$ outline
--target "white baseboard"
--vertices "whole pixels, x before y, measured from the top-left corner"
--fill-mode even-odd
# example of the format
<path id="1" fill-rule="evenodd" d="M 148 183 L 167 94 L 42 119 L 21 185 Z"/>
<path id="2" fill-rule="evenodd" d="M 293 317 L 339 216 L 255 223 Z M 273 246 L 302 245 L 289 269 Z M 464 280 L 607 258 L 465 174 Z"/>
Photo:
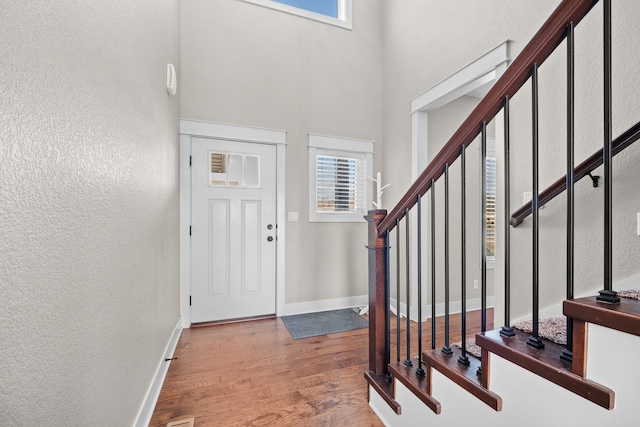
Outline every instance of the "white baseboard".
<path id="1" fill-rule="evenodd" d="M 362 307 L 368 304 L 368 295 L 361 295 L 352 297 L 295 303 L 285 305 L 285 316 L 324 311 L 355 307 Z M 481 299 L 476 299 L 467 300 L 467 312 L 481 309 Z M 461 312 L 461 301 L 450 301 L 450 314 L 456 314 Z M 436 305 L 436 316 L 440 316 L 444 315 L 444 303 L 440 303 Z M 427 319 L 431 317 L 431 305 L 429 304 L 424 306 L 423 313 L 425 314 L 424 318 Z M 487 299 L 487 308 L 494 308 L 494 297 L 490 295 Z M 401 303 L 400 307 L 402 316 L 406 316 L 406 303 Z M 394 312 L 397 305 L 396 299 L 391 299 L 391 308 Z M 417 320 L 417 314 L 414 309 L 411 314 L 411 320 Z"/>
<path id="2" fill-rule="evenodd" d="M 148 427 L 150 421 L 154 410 L 171 361 L 166 361 L 166 359 L 171 359 L 175 351 L 182 329 L 182 319 L 179 317 L 175 327 L 159 363 L 153 380 L 147 392 L 141 408 L 139 412 L 134 427 Z"/>
<path id="3" fill-rule="evenodd" d="M 481 298 L 477 299 L 473 299 L 467 300 L 467 311 L 481 310 Z M 449 310 L 450 314 L 459 314 L 462 310 L 462 304 L 460 300 L 455 301 L 450 301 Z M 445 313 L 445 303 L 438 303 L 436 306 L 436 317 L 443 316 Z M 431 304 L 423 305 L 424 320 L 431 318 Z M 487 308 L 494 308 L 494 296 L 487 296 Z M 400 307 L 401 315 L 406 318 L 406 304 L 401 302 Z M 411 316 L 411 320 L 417 321 L 417 311 L 412 309 Z M 397 301 L 392 298 L 390 303 L 395 311 L 397 306 Z"/>
<path id="4" fill-rule="evenodd" d="M 284 316 L 294 315 L 317 312 L 364 306 L 368 304 L 368 295 L 361 295 L 359 296 L 347 297 L 343 298 L 322 300 L 297 303 L 286 304 L 284 308 Z"/>

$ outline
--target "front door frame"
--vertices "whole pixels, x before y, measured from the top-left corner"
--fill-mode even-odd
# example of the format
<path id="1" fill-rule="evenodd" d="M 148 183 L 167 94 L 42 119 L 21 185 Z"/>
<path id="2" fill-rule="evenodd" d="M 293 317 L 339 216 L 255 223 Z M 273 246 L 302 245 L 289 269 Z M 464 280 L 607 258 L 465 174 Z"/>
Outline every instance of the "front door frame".
<path id="1" fill-rule="evenodd" d="M 185 119 L 180 119 L 180 166 L 179 170 L 180 200 L 180 311 L 183 328 L 189 328 L 191 324 L 190 295 L 191 291 L 191 252 L 190 237 L 191 215 L 191 175 L 190 171 L 191 141 L 193 137 L 221 139 L 249 143 L 276 145 L 276 207 L 277 211 L 276 284 L 276 315 L 280 317 L 284 314 L 285 293 L 285 177 L 286 131 L 251 127 Z"/>

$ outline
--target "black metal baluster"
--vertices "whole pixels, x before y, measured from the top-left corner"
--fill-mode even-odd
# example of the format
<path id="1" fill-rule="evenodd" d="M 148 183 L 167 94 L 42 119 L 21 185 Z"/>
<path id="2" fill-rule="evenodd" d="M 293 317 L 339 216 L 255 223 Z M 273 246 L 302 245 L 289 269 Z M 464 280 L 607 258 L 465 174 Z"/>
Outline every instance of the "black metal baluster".
<path id="1" fill-rule="evenodd" d="M 461 353 L 458 359 L 458 362 L 464 365 L 469 365 L 470 361 L 466 355 L 466 172 L 466 148 L 464 144 L 461 149 L 461 277 L 461 332 L 462 338 Z"/>
<path id="2" fill-rule="evenodd" d="M 538 65 L 534 63 L 532 71 L 532 143 L 533 173 L 532 205 L 533 221 L 533 319 L 532 324 L 533 332 L 526 344 L 536 348 L 543 348 L 544 344 L 539 337 L 539 251 L 539 197 L 538 182 L 539 178 L 538 173 L 538 145 L 539 141 L 538 128 Z"/>
<path id="3" fill-rule="evenodd" d="M 417 286 L 418 322 L 418 367 L 415 374 L 421 377 L 425 377 L 425 371 L 422 367 L 422 294 L 421 290 L 422 286 L 422 270 L 421 266 L 422 262 L 422 258 L 421 254 L 422 246 L 421 240 L 422 234 L 422 227 L 421 196 L 418 194 L 417 203 Z"/>
<path id="4" fill-rule="evenodd" d="M 397 298 L 396 305 L 396 338 L 397 343 L 396 347 L 397 357 L 397 361 L 399 362 L 401 358 L 401 290 L 400 267 L 400 220 L 396 218 L 396 294 Z"/>
<path id="5" fill-rule="evenodd" d="M 431 330 L 432 338 L 431 336 L 432 349 L 436 349 L 436 239 L 435 235 L 436 233 L 435 210 L 435 180 L 431 180 L 431 185 Z"/>
<path id="6" fill-rule="evenodd" d="M 605 186 L 604 191 L 604 289 L 597 298 L 597 300 L 613 303 L 619 303 L 620 300 L 612 285 L 613 281 L 612 258 L 613 253 L 612 246 L 612 157 L 613 153 L 612 140 L 612 80 L 611 59 L 612 55 L 611 48 L 611 0 L 604 0 L 603 4 L 604 26 L 604 44 L 603 48 L 604 64 L 604 140 L 603 157 Z"/>
<path id="7" fill-rule="evenodd" d="M 482 181 L 481 210 L 481 331 L 485 332 L 487 328 L 487 266 L 486 243 L 486 191 L 487 187 L 486 170 L 487 146 L 487 122 L 482 122 L 481 141 L 481 177 Z"/>
<path id="8" fill-rule="evenodd" d="M 406 233 L 406 254 L 405 252 L 406 266 L 406 335 L 407 357 L 403 364 L 408 367 L 412 366 L 410 350 L 410 331 L 411 327 L 410 322 L 410 256 L 410 237 L 409 210 L 405 209 Z"/>
<path id="9" fill-rule="evenodd" d="M 390 268 L 390 248 L 389 241 L 390 231 L 386 231 L 385 236 L 385 253 L 384 257 L 385 261 L 385 296 L 384 300 L 385 326 L 385 343 L 384 364 L 385 378 L 386 382 L 391 382 L 392 378 L 390 373 L 388 370 L 388 366 L 390 362 L 391 340 L 390 315 L 391 290 Z"/>
<path id="10" fill-rule="evenodd" d="M 574 35 L 574 22 L 568 24 L 567 33 L 567 169 L 566 180 L 567 202 L 567 256 L 566 279 L 566 299 L 571 301 L 574 297 L 574 240 L 575 232 L 574 221 L 575 217 L 574 210 L 574 167 L 575 159 L 574 155 L 575 129 L 575 84 L 574 75 L 575 67 L 574 54 L 575 50 Z M 561 354 L 560 358 L 568 362 L 572 362 L 572 344 L 573 322 L 573 318 L 567 318 L 567 342 L 566 347 Z"/>
<path id="11" fill-rule="evenodd" d="M 500 334 L 507 337 L 515 336 L 514 330 L 510 325 L 510 302 L 511 300 L 510 277 L 510 219 L 511 215 L 510 210 L 511 209 L 510 202 L 510 125 L 509 96 L 506 96 L 504 103 L 504 177 L 505 221 L 505 236 L 504 240 L 505 254 L 505 316 L 504 325 L 501 329 Z"/>
<path id="12" fill-rule="evenodd" d="M 482 122 L 481 130 L 481 194 L 481 265 L 481 332 L 486 332 L 486 313 L 487 309 L 486 304 L 486 295 L 487 291 L 486 280 L 487 274 L 486 251 L 486 186 L 487 188 L 486 177 L 487 137 L 486 122 Z M 480 365 L 475 374 L 480 377 L 482 376 L 482 368 Z"/>
<path id="13" fill-rule="evenodd" d="M 449 177 L 448 179 L 449 171 L 449 165 L 445 164 L 445 223 L 444 228 L 445 236 L 445 282 L 445 343 L 441 351 L 446 355 L 450 355 L 453 353 L 450 347 L 450 342 L 449 331 L 450 327 L 449 310 Z"/>

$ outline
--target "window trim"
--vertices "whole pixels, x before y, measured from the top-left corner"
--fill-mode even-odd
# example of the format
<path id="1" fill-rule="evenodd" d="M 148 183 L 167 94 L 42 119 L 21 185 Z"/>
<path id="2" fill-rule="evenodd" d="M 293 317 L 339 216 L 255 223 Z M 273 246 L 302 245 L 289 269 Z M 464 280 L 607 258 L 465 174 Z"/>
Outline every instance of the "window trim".
<path id="1" fill-rule="evenodd" d="M 338 0 L 338 18 L 335 18 L 315 12 L 282 3 L 272 0 L 242 0 L 244 1 L 283 12 L 299 16 L 350 30 L 352 29 L 352 0 Z"/>
<path id="2" fill-rule="evenodd" d="M 366 181 L 373 173 L 373 154 L 374 142 L 370 141 L 347 138 L 309 134 L 309 169 L 308 214 L 309 222 L 365 222 L 364 216 L 371 205 L 372 197 L 372 186 L 367 183 L 364 186 L 364 191 L 363 212 L 357 212 L 340 213 L 332 212 L 322 213 L 316 211 L 316 158 L 318 154 L 326 154 L 330 155 L 343 154 L 346 156 L 359 157 L 364 156 L 364 172 Z"/>

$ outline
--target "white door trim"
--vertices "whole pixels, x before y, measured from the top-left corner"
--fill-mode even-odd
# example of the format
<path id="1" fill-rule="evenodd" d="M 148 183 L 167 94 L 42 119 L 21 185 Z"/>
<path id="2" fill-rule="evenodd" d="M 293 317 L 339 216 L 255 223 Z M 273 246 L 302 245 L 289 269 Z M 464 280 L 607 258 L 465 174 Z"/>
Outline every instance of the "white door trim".
<path id="1" fill-rule="evenodd" d="M 464 95 L 470 94 L 487 84 L 491 86 L 505 71 L 509 60 L 508 53 L 508 39 L 498 45 L 422 93 L 411 99 L 411 114 L 419 111 L 426 112 L 436 109 Z"/>
<path id="2" fill-rule="evenodd" d="M 191 137 L 204 137 L 263 144 L 276 145 L 276 194 L 277 224 L 276 275 L 276 316 L 284 316 L 285 295 L 285 166 L 286 131 L 259 128 L 193 120 L 180 119 L 180 163 L 179 174 L 180 196 L 180 311 L 183 327 L 187 328 L 191 326 L 190 305 L 191 261 L 189 228 L 191 224 L 191 178 L 189 165 L 191 153 Z"/>
<path id="3" fill-rule="evenodd" d="M 508 47 L 509 39 L 501 43 L 478 58 L 412 99 L 410 105 L 412 120 L 412 180 L 415 181 L 429 163 L 428 148 L 428 116 L 429 112 L 445 105 L 464 95 L 475 95 L 485 93 L 490 89 L 506 70 L 509 62 Z M 411 243 L 412 266 L 417 264 L 417 242 L 412 238 Z M 415 269 L 411 272 L 412 294 L 417 295 L 417 274 Z M 417 311 L 417 300 L 413 298 L 411 309 L 412 318 Z M 410 219 L 412 228 L 415 229 L 417 222 L 417 217 L 413 214 Z M 496 127 L 496 140 L 502 140 L 501 128 Z M 427 219 L 427 213 L 425 209 L 423 220 Z M 423 305 L 423 310 L 427 309 Z"/>
<path id="4" fill-rule="evenodd" d="M 412 119 L 412 179 L 415 180 L 428 163 L 428 113 L 449 103 L 462 96 L 471 94 L 484 88 L 489 89 L 502 75 L 506 70 L 509 61 L 508 52 L 508 40 L 505 41 L 435 85 L 413 98 L 410 103 Z"/>

